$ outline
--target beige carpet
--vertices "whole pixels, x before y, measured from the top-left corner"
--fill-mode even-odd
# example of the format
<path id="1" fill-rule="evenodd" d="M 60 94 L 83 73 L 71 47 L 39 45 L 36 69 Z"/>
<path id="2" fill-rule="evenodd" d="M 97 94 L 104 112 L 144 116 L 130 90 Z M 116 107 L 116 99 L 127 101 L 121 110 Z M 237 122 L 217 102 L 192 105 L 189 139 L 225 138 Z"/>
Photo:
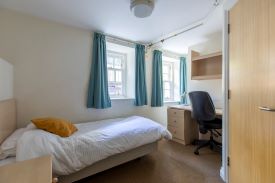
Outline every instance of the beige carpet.
<path id="1" fill-rule="evenodd" d="M 219 176 L 219 172 L 221 165 L 221 156 L 207 148 L 202 149 L 199 156 L 193 155 L 193 150 L 195 146 L 184 146 L 175 142 L 163 140 L 159 144 L 158 151 L 141 158 L 100 173 L 77 182 L 79 183 L 221 183 L 223 182 Z"/>

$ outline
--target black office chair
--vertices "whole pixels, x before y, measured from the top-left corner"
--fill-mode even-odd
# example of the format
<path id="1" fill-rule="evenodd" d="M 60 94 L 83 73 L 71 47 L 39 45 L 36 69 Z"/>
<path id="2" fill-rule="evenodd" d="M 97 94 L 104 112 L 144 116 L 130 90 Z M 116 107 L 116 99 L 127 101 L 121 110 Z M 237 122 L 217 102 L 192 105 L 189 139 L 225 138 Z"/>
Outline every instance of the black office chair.
<path id="1" fill-rule="evenodd" d="M 211 150 L 217 149 L 221 154 L 222 150 L 222 147 L 221 149 L 222 144 L 214 140 L 214 136 L 218 137 L 222 135 L 216 130 L 218 129 L 222 129 L 222 120 L 218 118 L 216 118 L 216 114 L 214 105 L 210 96 L 207 92 L 201 91 L 194 91 L 189 93 L 190 103 L 191 101 L 192 113 L 192 117 L 197 121 L 199 125 L 199 129 L 200 133 L 205 134 L 210 131 L 210 140 L 199 140 L 195 142 L 197 143 L 196 144 L 200 145 L 195 149 L 194 154 L 199 155 L 199 149 L 203 148 L 204 147 L 210 146 Z"/>

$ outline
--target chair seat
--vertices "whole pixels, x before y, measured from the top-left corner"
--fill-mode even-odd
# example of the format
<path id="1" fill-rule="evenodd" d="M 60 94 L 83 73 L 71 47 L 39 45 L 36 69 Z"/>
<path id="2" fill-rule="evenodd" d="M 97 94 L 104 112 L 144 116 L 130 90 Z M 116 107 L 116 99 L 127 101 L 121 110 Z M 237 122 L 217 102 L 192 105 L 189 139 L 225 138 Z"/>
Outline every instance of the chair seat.
<path id="1" fill-rule="evenodd" d="M 215 120 L 207 121 L 203 121 L 202 126 L 206 129 L 222 129 L 222 120 L 218 118 L 213 119 Z"/>

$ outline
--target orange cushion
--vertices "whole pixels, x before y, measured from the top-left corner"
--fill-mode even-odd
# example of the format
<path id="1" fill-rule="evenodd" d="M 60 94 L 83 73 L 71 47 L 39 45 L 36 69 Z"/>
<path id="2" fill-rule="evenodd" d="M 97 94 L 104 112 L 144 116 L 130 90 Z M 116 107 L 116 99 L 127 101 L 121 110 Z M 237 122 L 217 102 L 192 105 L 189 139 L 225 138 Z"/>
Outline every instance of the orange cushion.
<path id="1" fill-rule="evenodd" d="M 63 137 L 68 137 L 78 130 L 74 124 L 73 124 L 69 121 L 64 119 L 54 118 L 36 118 L 38 119 L 33 119 L 31 120 L 32 122 L 36 127 L 60 136 Z"/>

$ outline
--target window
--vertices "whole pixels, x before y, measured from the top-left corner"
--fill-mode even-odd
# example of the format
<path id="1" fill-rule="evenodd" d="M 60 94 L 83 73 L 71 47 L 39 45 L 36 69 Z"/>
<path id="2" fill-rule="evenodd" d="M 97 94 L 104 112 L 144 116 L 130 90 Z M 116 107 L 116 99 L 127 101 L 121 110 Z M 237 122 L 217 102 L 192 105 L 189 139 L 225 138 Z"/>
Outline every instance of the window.
<path id="1" fill-rule="evenodd" d="M 125 76 L 126 60 L 126 56 L 125 54 L 111 51 L 108 51 L 107 54 L 107 58 L 108 78 L 108 84 L 109 94 L 111 98 L 124 98 L 126 97 L 125 84 Z"/>
<path id="2" fill-rule="evenodd" d="M 135 83 L 135 51 L 134 47 L 125 46 L 120 44 L 114 43 L 107 40 L 106 44 L 107 50 L 107 58 L 108 80 L 108 86 L 109 94 L 111 99 L 134 99 Z"/>
<path id="3" fill-rule="evenodd" d="M 164 97 L 164 101 L 173 101 L 174 99 L 174 76 L 173 78 L 174 70 L 174 63 L 165 61 L 163 63 L 163 81 Z"/>
<path id="4" fill-rule="evenodd" d="M 176 102 L 180 101 L 179 86 L 179 68 L 180 64 L 179 59 L 163 56 L 163 90 L 164 102 Z"/>

